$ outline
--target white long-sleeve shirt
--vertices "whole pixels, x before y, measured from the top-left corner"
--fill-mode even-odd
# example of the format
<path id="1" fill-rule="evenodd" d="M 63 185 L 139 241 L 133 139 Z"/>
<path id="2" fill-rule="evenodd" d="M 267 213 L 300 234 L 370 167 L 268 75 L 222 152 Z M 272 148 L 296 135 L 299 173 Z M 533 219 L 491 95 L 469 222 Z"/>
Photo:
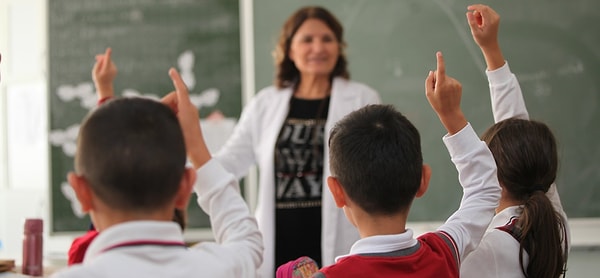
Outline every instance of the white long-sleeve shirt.
<path id="1" fill-rule="evenodd" d="M 171 221 L 132 221 L 112 226 L 100 233 L 89 246 L 82 264 L 72 266 L 54 274 L 51 278 L 84 277 L 158 277 L 256 277 L 258 268 L 262 262 L 262 238 L 255 219 L 251 215 L 248 208 L 238 191 L 237 180 L 230 174 L 215 160 L 211 160 L 198 169 L 195 190 L 198 195 L 198 202 L 202 209 L 210 215 L 212 229 L 216 242 L 203 243 L 187 248 L 182 245 L 184 241 L 182 231 L 178 224 Z"/>
<path id="2" fill-rule="evenodd" d="M 519 255 L 520 244 L 508 233 L 495 228 L 509 224 L 511 218 L 520 216 L 519 206 L 511 206 L 496 214 L 480 244 L 471 254 L 466 257 L 461 266 L 461 277 L 502 277 L 506 278 L 513 277 L 524 277 L 519 261 Z M 493 113 L 495 122 L 514 117 L 522 119 L 529 119 L 521 89 L 516 77 L 510 70 L 507 62 L 502 67 L 492 71 L 486 71 L 489 83 Z M 555 184 L 552 185 L 546 194 L 561 217 L 565 227 L 568 246 L 570 246 L 570 229 Z M 528 256 L 524 251 L 524 267 L 527 268 Z"/>

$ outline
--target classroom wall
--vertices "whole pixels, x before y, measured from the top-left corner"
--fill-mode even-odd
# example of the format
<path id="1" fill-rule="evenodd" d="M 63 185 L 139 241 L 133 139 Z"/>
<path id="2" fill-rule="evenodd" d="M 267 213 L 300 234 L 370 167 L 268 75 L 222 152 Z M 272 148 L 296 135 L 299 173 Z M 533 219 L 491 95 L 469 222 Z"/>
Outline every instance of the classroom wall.
<path id="1" fill-rule="evenodd" d="M 48 183 L 47 122 L 46 66 L 45 62 L 46 44 L 46 22 L 46 1 L 26 0 L 1 0 L 0 5 L 0 48 L 3 58 L 1 63 L 2 79 L 0 86 L 1 93 L 0 102 L 0 113 L 2 117 L 0 122 L 0 239 L 3 243 L 0 247 L 0 257 L 19 257 L 12 254 L 20 254 L 21 249 L 22 225 L 26 217 L 39 217 L 47 219 L 48 203 Z"/>

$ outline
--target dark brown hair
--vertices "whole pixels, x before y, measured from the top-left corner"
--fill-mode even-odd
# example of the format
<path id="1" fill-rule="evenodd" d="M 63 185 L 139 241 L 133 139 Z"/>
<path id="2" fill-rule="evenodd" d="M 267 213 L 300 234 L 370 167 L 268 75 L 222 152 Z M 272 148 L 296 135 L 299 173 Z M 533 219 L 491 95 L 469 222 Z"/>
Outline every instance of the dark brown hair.
<path id="1" fill-rule="evenodd" d="M 557 148 L 555 138 L 548 126 L 541 122 L 519 119 L 508 119 L 497 123 L 491 127 L 483 134 L 482 138 L 488 145 L 495 159 L 497 165 L 498 179 L 506 194 L 512 199 L 522 204 L 522 212 L 517 222 L 517 237 L 520 244 L 519 259 L 523 273 L 527 277 L 558 277 L 565 272 L 568 249 L 563 221 L 545 194 L 555 180 L 558 166 Z M 523 253 L 524 249 L 530 257 L 526 270 L 523 264 Z"/>
<path id="2" fill-rule="evenodd" d="M 420 186 L 423 163 L 419 132 L 407 118 L 390 105 L 369 105 L 350 113 L 337 123 L 332 130 L 329 141 L 329 149 L 331 174 L 337 178 L 350 199 L 368 213 L 372 215 L 391 215 L 408 210 Z"/>
<path id="3" fill-rule="evenodd" d="M 171 202 L 177 193 L 185 169 L 186 155 L 182 131 L 175 115 L 166 105 L 153 100 L 138 98 L 122 98 L 110 101 L 90 113 L 83 122 L 79 132 L 75 162 L 76 171 L 86 179 L 95 194 L 106 204 L 117 209 L 131 211 L 156 211 Z"/>
<path id="4" fill-rule="evenodd" d="M 343 36 L 343 28 L 340 22 L 329 11 L 322 7 L 316 6 L 307 6 L 298 10 L 288 18 L 281 29 L 277 45 L 273 53 L 275 61 L 276 71 L 276 77 L 275 84 L 277 88 L 282 88 L 290 86 L 299 80 L 299 71 L 289 56 L 289 52 L 292 39 L 297 31 L 304 22 L 309 19 L 318 19 L 325 23 L 332 31 L 340 46 L 339 56 L 335 66 L 331 74 L 331 78 L 339 76 L 348 79 L 350 76 L 347 67 L 347 62 L 344 51 L 346 45 Z"/>
<path id="5" fill-rule="evenodd" d="M 187 214 L 185 209 L 176 209 L 178 208 L 174 209 L 174 213 L 173 216 L 172 221 L 178 224 L 182 230 L 182 231 L 185 230 L 185 229 L 187 225 Z"/>

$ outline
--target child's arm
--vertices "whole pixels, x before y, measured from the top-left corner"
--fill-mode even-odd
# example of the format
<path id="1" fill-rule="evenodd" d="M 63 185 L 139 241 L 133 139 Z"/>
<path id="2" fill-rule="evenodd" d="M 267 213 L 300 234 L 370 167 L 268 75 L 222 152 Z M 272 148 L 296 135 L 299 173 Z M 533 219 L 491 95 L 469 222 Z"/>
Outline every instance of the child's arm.
<path id="1" fill-rule="evenodd" d="M 530 119 L 528 113 L 519 83 L 515 75 L 511 71 L 502 54 L 498 39 L 498 33 L 500 17 L 493 9 L 485 5 L 472 5 L 468 7 L 467 18 L 474 40 L 479 46 L 485 58 L 487 66 L 486 73 L 488 77 L 493 113 L 495 122 L 510 118 Z M 549 190 L 546 194 L 552 203 L 555 209 L 561 216 L 566 226 L 567 240 L 570 241 L 570 232 L 567 221 L 567 217 L 562 206 L 558 192 L 556 188 L 556 184 L 552 184 Z"/>
<path id="2" fill-rule="evenodd" d="M 197 180 L 194 187 L 198 197 L 198 202 L 201 207 L 210 217 L 212 230 L 217 244 L 211 243 L 203 243 L 193 248 L 203 249 L 207 251 L 223 264 L 227 264 L 227 268 L 231 271 L 232 277 L 254 277 L 257 269 L 261 265 L 263 248 L 262 237 L 255 219 L 251 214 L 245 202 L 239 193 L 238 184 L 234 176 L 226 171 L 216 160 L 212 159 L 209 151 L 204 141 L 199 123 L 198 111 L 195 106 L 191 103 L 187 89 L 178 72 L 171 68 L 169 73 L 176 89 L 161 101 L 171 107 L 176 113 L 182 128 L 188 157 L 197 170 Z"/>
<path id="3" fill-rule="evenodd" d="M 179 73 L 174 68 L 170 68 L 169 73 L 175 87 L 175 91 L 168 94 L 162 98 L 161 102 L 170 107 L 176 114 L 183 132 L 187 154 L 195 169 L 198 169 L 211 159 L 211 155 L 205 143 L 199 123 L 199 117 L 197 109 L 191 102 L 188 90 Z"/>
<path id="4" fill-rule="evenodd" d="M 486 144 L 478 138 L 472 127 L 468 124 L 460 107 L 460 101 L 462 90 L 460 83 L 454 79 L 445 75 L 445 67 L 441 53 L 437 53 L 437 69 L 435 73 L 430 72 L 426 82 L 426 93 L 428 100 L 449 133 L 444 137 L 444 142 L 459 173 L 460 184 L 463 188 L 463 195 L 459 209 L 438 229 L 445 232 L 454 240 L 460 258 L 463 258 L 478 245 L 486 230 L 492 218 L 500 196 L 500 188 L 497 178 L 495 161 Z"/>
<path id="5" fill-rule="evenodd" d="M 473 38 L 480 48 L 484 56 L 487 67 L 486 72 L 489 84 L 492 103 L 492 108 L 495 122 L 514 117 L 525 119 L 529 118 L 519 83 L 515 75 L 511 71 L 503 56 L 498 39 L 498 33 L 500 18 L 498 14 L 492 9 L 485 5 L 472 5 L 468 7 L 467 18 Z"/>
<path id="6" fill-rule="evenodd" d="M 111 54 L 112 52 L 111 48 L 107 48 L 104 54 L 99 54 L 95 56 L 96 61 L 92 71 L 92 75 L 94 83 L 98 96 L 98 100 L 99 104 L 110 98 L 114 97 L 114 93 L 113 82 L 117 74 L 117 68 L 111 58 Z"/>
<path id="7" fill-rule="evenodd" d="M 453 135 L 463 129 L 467 124 L 466 119 L 460 107 L 461 96 L 462 92 L 462 85 L 455 79 L 445 74 L 445 65 L 441 51 L 436 53 L 437 65 L 437 70 L 434 72 L 430 71 L 428 76 L 426 79 L 426 96 L 430 104 L 438 116 L 441 122 L 447 130 L 450 135 Z"/>
<path id="8" fill-rule="evenodd" d="M 111 54 L 111 49 L 107 48 L 104 54 L 99 54 L 95 56 L 95 63 L 92 70 L 92 76 L 98 97 L 98 105 L 102 104 L 107 100 L 114 96 L 113 81 L 117 73 L 117 68 L 110 58 Z M 94 229 L 92 223 L 92 228 L 85 234 L 73 240 L 68 253 L 68 266 L 82 262 L 86 251 L 90 243 L 99 233 Z M 73 200 L 73 202 L 78 202 L 77 200 Z"/>
<path id="9" fill-rule="evenodd" d="M 496 70 L 506 63 L 499 45 L 497 33 L 498 33 L 500 17 L 496 12 L 487 6 L 478 4 L 480 5 L 472 5 L 467 7 L 469 11 L 466 14 L 473 38 L 482 51 L 487 65 L 487 70 Z"/>

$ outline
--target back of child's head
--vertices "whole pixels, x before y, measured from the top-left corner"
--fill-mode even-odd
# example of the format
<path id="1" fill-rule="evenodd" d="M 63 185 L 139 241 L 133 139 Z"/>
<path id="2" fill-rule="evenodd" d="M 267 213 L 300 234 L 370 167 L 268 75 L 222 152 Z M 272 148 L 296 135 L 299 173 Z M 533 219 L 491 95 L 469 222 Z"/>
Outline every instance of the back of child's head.
<path id="1" fill-rule="evenodd" d="M 330 149 L 330 164 L 332 176 L 336 177 L 350 199 L 368 213 L 374 215 L 389 215 L 408 210 L 420 185 L 422 169 L 423 165 L 419 133 L 409 120 L 390 105 L 369 105 L 347 115 L 335 125 L 331 132 L 329 141 Z"/>
<path id="2" fill-rule="evenodd" d="M 77 173 L 85 178 L 96 195 L 107 205 L 115 209 L 131 211 L 153 211 L 168 204 L 175 196 L 185 169 L 186 156 L 183 135 L 178 120 L 175 115 L 167 106 L 152 100 L 140 98 L 122 98 L 108 102 L 89 114 L 80 127 L 75 165 Z"/>
<path id="3" fill-rule="evenodd" d="M 558 165 L 557 145 L 554 135 L 546 124 L 536 121 L 512 118 L 499 122 L 491 127 L 482 135 L 482 139 L 486 142 L 495 159 L 497 166 L 498 179 L 505 192 L 511 199 L 522 204 L 522 212 L 517 223 L 518 233 L 521 249 L 519 258 L 525 249 L 529 256 L 529 263 L 527 269 L 522 271 L 529 277 L 557 277 L 564 272 L 564 266 L 566 262 L 566 243 L 563 251 L 561 242 L 564 230 L 562 220 L 556 212 L 546 194 L 556 177 Z M 520 260 L 523 269 L 522 258 Z"/>
<path id="4" fill-rule="evenodd" d="M 556 177 L 558 165 L 557 148 L 555 138 L 548 126 L 541 122 L 519 119 L 508 119 L 497 123 L 488 129 L 482 136 L 493 154 L 496 161 L 499 181 L 515 200 L 523 201 L 529 198 L 534 190 L 546 192 L 554 181 Z"/>

